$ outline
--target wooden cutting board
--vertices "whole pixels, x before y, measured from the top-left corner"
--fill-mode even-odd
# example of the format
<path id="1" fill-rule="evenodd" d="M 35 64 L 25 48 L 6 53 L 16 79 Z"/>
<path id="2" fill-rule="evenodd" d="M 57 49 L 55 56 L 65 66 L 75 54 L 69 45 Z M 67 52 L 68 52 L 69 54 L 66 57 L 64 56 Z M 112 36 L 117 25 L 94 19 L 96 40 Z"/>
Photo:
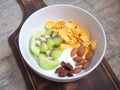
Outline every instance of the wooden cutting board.
<path id="1" fill-rule="evenodd" d="M 29 68 L 29 67 L 25 62 L 21 54 L 18 46 L 18 42 L 19 32 L 21 28 L 21 27 L 26 19 L 34 12 L 39 9 L 46 6 L 44 2 L 41 0 L 18 0 L 18 2 L 22 8 L 23 12 L 23 19 L 20 25 L 16 31 L 9 37 L 9 42 L 12 50 L 17 62 L 23 76 L 25 82 L 28 89 L 29 90 L 120 90 L 120 83 L 118 79 L 116 77 L 112 70 L 104 58 L 101 63 L 93 72 L 81 79 L 73 82 L 63 83 L 59 83 L 50 81 L 43 78 L 39 76 L 33 71 Z"/>

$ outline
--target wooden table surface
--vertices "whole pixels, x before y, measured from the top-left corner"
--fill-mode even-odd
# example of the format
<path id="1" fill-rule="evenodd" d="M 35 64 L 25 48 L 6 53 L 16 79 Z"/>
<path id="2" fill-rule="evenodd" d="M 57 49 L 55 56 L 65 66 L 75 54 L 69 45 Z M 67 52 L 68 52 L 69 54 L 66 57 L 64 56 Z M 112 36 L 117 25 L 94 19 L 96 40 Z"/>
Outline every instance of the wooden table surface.
<path id="1" fill-rule="evenodd" d="M 0 0 L 0 90 L 27 90 L 21 73 L 18 67 L 15 59 L 11 50 L 9 46 L 8 39 L 9 36 L 16 30 L 20 23 L 22 19 L 22 12 L 20 7 L 16 0 Z M 106 52 L 105 57 L 119 80 L 120 80 L 120 40 L 119 42 L 120 34 L 120 0 L 43 0 L 47 5 L 58 4 L 71 4 L 82 8 L 87 10 L 95 16 L 101 23 L 106 33 L 107 39 L 107 48 Z"/>

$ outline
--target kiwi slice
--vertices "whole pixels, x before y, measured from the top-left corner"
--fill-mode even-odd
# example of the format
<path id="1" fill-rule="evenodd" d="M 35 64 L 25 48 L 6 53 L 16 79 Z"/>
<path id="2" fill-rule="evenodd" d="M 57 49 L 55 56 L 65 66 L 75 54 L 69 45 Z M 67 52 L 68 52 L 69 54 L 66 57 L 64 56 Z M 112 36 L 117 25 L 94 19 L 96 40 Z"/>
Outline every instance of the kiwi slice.
<path id="1" fill-rule="evenodd" d="M 35 33 L 30 39 L 29 48 L 31 52 L 32 53 L 36 55 L 39 55 L 40 51 L 39 47 L 41 44 L 40 38 L 41 34 L 39 33 Z"/>
<path id="2" fill-rule="evenodd" d="M 59 61 L 54 60 L 50 60 L 46 55 L 42 53 L 42 55 L 41 53 L 38 57 L 38 62 L 41 68 L 45 69 L 46 70 L 51 70 L 57 67 L 60 63 Z"/>
<path id="3" fill-rule="evenodd" d="M 53 30 L 51 29 L 47 29 L 45 33 L 47 35 L 51 35 L 53 32 Z"/>
<path id="4" fill-rule="evenodd" d="M 46 42 L 42 42 L 39 49 L 40 49 L 40 52 L 45 52 L 49 49 L 47 43 Z"/>
<path id="5" fill-rule="evenodd" d="M 54 37 L 53 40 L 56 46 L 61 44 L 63 40 L 58 36 L 56 37 Z"/>
<path id="6" fill-rule="evenodd" d="M 56 32 L 52 32 L 51 37 L 53 38 L 57 36 L 58 36 Z"/>
<path id="7" fill-rule="evenodd" d="M 49 29 L 44 32 L 38 32 L 33 35 L 30 40 L 30 44 L 29 46 L 31 53 L 32 53 L 38 57 L 38 62 L 41 68 L 45 69 L 46 70 L 50 70 L 56 68 L 60 63 L 58 60 L 58 59 L 60 56 L 62 52 L 62 51 L 59 47 L 60 43 L 61 45 L 62 40 L 58 35 L 57 37 L 57 33 L 54 33 L 53 30 Z"/>
<path id="8" fill-rule="evenodd" d="M 55 44 L 53 40 L 52 39 L 48 39 L 46 43 L 47 43 L 49 49 L 51 49 L 54 45 Z"/>
<path id="9" fill-rule="evenodd" d="M 58 48 L 55 48 L 55 49 L 51 51 L 51 55 L 53 59 L 58 60 L 58 59 L 60 56 L 62 52 L 62 50 Z"/>

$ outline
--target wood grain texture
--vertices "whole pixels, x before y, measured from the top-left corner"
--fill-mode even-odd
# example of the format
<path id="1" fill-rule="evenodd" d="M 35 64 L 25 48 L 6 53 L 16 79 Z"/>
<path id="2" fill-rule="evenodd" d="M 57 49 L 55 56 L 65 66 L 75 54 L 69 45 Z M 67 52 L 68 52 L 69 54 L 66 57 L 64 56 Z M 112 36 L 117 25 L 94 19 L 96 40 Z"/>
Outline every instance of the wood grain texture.
<path id="1" fill-rule="evenodd" d="M 22 20 L 22 12 L 20 8 L 18 2 L 17 4 L 16 0 L 0 0 L 0 61 L 1 65 L 0 74 L 0 90 L 26 90 L 26 86 L 25 86 L 23 78 L 19 70 L 15 60 L 12 52 L 9 46 L 8 42 L 8 38 L 17 28 Z M 120 36 L 120 0 L 44 0 L 44 1 L 47 5 L 58 4 L 71 4 L 85 9 L 92 13 L 93 15 L 97 17 L 103 26 L 105 30 L 107 38 L 107 50 L 105 56 L 109 63 L 119 80 L 120 80 L 120 44 L 119 40 Z M 11 78 L 11 77 L 15 77 L 16 78 Z M 69 87 L 71 86 L 69 85 L 68 85 Z"/>

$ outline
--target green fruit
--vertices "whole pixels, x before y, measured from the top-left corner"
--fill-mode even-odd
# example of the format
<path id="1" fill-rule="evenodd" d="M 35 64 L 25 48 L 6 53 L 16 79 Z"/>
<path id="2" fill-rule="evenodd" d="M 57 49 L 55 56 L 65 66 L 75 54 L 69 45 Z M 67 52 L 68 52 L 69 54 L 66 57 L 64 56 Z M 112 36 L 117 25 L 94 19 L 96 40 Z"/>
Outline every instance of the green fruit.
<path id="1" fill-rule="evenodd" d="M 53 32 L 53 30 L 51 29 L 47 29 L 45 33 L 47 35 L 51 35 Z"/>
<path id="2" fill-rule="evenodd" d="M 40 51 L 39 46 L 36 45 L 36 41 L 33 39 L 31 39 L 30 42 L 30 46 L 29 46 L 31 53 L 36 54 L 34 55 L 39 55 Z"/>
<path id="3" fill-rule="evenodd" d="M 53 40 L 56 46 L 61 44 L 62 43 L 62 39 L 60 37 L 57 37 L 53 38 Z"/>
<path id="4" fill-rule="evenodd" d="M 57 33 L 55 32 L 53 32 L 51 36 L 53 38 L 57 36 Z"/>
<path id="5" fill-rule="evenodd" d="M 42 42 L 40 46 L 40 52 L 45 52 L 49 49 L 47 43 L 43 42 Z"/>
<path id="6" fill-rule="evenodd" d="M 40 33 L 37 33 L 33 35 L 30 39 L 29 48 L 31 52 L 32 53 L 36 55 L 39 55 L 40 51 L 39 47 L 41 43 L 40 38 Z"/>
<path id="7" fill-rule="evenodd" d="M 45 54 L 40 54 L 38 57 L 38 62 L 41 68 L 45 69 L 46 70 L 50 70 L 55 68 L 61 63 L 59 61 L 51 60 L 49 60 Z"/>
<path id="8" fill-rule="evenodd" d="M 55 44 L 53 40 L 52 39 L 48 39 L 47 42 L 48 48 L 51 49 L 54 45 Z"/>
<path id="9" fill-rule="evenodd" d="M 58 48 L 54 49 L 51 53 L 52 58 L 56 60 L 58 60 L 58 59 L 62 53 L 62 50 Z"/>
<path id="10" fill-rule="evenodd" d="M 51 54 L 51 51 L 54 49 L 52 48 L 48 50 L 44 53 L 48 56 L 52 55 Z"/>

